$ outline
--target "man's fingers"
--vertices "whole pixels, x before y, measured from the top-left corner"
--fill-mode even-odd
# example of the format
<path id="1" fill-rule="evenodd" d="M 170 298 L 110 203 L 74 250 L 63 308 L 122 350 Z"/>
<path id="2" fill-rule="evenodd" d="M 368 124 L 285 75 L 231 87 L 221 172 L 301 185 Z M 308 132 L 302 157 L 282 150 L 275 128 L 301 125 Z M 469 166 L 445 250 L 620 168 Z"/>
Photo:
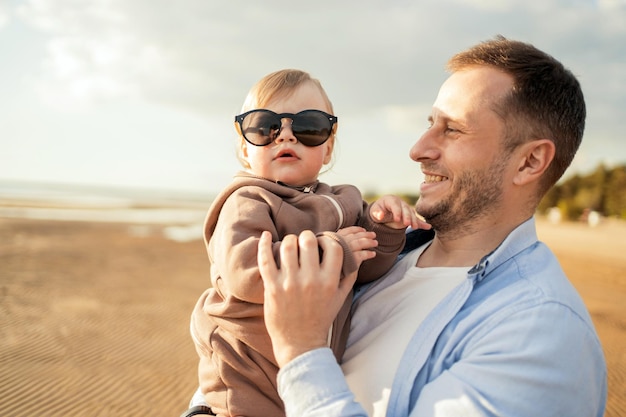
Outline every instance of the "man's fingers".
<path id="1" fill-rule="evenodd" d="M 320 262 L 320 252 L 324 252 L 324 247 L 318 244 L 318 239 L 313 232 L 309 230 L 305 230 L 298 236 L 297 245 L 299 248 L 299 266 L 306 271 L 310 271 L 319 266 Z M 309 277 L 309 274 L 303 274 L 302 277 Z M 325 252 L 323 258 L 327 257 Z"/>
<path id="2" fill-rule="evenodd" d="M 316 242 L 322 250 L 324 254 L 321 265 L 336 265 L 338 261 L 340 265 L 343 261 L 343 250 L 340 244 L 335 240 L 327 236 L 318 236 Z"/>
<path id="3" fill-rule="evenodd" d="M 341 276 L 340 272 L 342 268 L 344 257 L 342 246 L 335 240 L 326 236 L 320 236 L 318 239 L 319 245 L 322 249 L 324 256 L 319 265 L 321 269 L 321 273 L 319 278 L 322 284 L 328 285 L 329 289 L 343 288 L 346 284 L 352 288 L 357 276 L 356 273 L 340 281 Z M 348 294 L 345 288 L 340 291 L 339 301 Z"/>
<path id="4" fill-rule="evenodd" d="M 259 271 L 266 286 L 271 278 L 276 278 L 278 274 L 277 266 L 273 255 L 272 246 L 272 237 L 270 231 L 264 231 L 261 235 L 258 245 L 257 262 L 258 260 Z"/>
<path id="5" fill-rule="evenodd" d="M 287 276 L 296 272 L 299 268 L 299 260 L 298 237 L 295 235 L 288 235 L 283 238 L 281 243 L 280 250 L 280 270 Z"/>

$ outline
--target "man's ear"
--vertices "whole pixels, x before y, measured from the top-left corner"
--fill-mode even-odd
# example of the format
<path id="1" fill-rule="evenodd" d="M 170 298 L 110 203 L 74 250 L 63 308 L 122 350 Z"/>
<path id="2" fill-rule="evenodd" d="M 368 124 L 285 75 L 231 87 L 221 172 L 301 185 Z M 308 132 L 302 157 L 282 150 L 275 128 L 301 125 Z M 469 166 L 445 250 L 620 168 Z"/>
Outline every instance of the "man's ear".
<path id="1" fill-rule="evenodd" d="M 516 152 L 519 156 L 519 163 L 517 172 L 513 180 L 516 185 L 524 185 L 534 181 L 539 181 L 542 176 L 549 166 L 554 158 L 555 152 L 555 146 L 554 142 L 548 139 L 540 139 L 531 141 L 520 146 L 520 149 Z"/>

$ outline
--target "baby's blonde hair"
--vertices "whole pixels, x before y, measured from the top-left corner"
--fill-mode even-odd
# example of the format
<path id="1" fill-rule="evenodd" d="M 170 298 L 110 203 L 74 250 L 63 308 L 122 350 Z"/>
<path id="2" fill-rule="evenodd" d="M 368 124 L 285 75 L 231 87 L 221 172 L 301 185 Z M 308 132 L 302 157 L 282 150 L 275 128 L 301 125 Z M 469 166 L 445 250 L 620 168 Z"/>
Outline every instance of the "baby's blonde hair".
<path id="1" fill-rule="evenodd" d="M 329 113 L 333 114 L 333 106 L 319 80 L 311 77 L 309 73 L 295 69 L 284 69 L 269 74 L 264 77 L 255 84 L 250 90 L 245 100 L 241 111 L 242 113 L 253 109 L 264 108 L 267 104 L 277 97 L 287 98 L 296 88 L 307 82 L 311 82 L 317 86 L 328 106 Z"/>

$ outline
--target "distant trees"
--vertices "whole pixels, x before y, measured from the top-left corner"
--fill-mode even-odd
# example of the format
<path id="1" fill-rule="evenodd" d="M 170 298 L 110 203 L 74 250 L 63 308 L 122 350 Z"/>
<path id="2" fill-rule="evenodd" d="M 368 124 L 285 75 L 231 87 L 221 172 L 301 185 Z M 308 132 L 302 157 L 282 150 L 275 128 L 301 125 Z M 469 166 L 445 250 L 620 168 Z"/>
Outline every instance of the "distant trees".
<path id="1" fill-rule="evenodd" d="M 541 201 L 538 209 L 540 213 L 545 213 L 552 207 L 558 207 L 564 219 L 573 220 L 579 219 L 584 212 L 595 211 L 604 216 L 626 219 L 626 165 L 619 166 L 609 169 L 600 164 L 591 174 L 584 176 L 576 175 L 554 186 Z"/>
<path id="2" fill-rule="evenodd" d="M 419 194 L 407 193 L 395 193 L 410 205 L 414 206 L 419 198 Z M 369 191 L 364 193 L 363 197 L 367 202 L 371 203 L 378 199 L 378 198 L 382 196 L 378 193 Z"/>

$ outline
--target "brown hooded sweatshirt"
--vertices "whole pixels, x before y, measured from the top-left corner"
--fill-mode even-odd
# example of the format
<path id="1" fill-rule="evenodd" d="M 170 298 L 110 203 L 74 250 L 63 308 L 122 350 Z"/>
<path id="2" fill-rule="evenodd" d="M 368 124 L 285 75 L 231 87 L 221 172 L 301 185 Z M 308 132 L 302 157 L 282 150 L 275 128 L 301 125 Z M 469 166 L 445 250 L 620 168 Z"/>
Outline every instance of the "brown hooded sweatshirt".
<path id="1" fill-rule="evenodd" d="M 205 222 L 205 240 L 210 262 L 211 287 L 202 294 L 192 314 L 191 331 L 199 357 L 199 380 L 201 389 L 214 413 L 219 416 L 274 417 L 284 416 L 283 404 L 277 393 L 276 380 L 278 368 L 273 355 L 271 341 L 264 325 L 263 312 L 264 291 L 257 264 L 257 245 L 262 232 L 267 230 L 272 233 L 274 256 L 278 261 L 280 244 L 284 236 L 310 230 L 317 234 L 324 233 L 336 239 L 344 248 L 343 274 L 347 274 L 356 270 L 356 262 L 346 243 L 335 232 L 342 228 L 356 225 L 375 232 L 379 245 L 374 249 L 377 253 L 376 257 L 362 263 L 357 280 L 359 284 L 370 282 L 382 276 L 394 263 L 405 242 L 405 230 L 393 229 L 373 221 L 358 189 L 350 185 L 332 186 L 319 182 L 303 187 L 293 187 L 240 172 L 229 186 L 218 195 L 212 204 Z M 333 325 L 329 344 L 339 361 L 344 351 L 349 329 L 349 313 L 351 301 L 349 296 Z"/>

